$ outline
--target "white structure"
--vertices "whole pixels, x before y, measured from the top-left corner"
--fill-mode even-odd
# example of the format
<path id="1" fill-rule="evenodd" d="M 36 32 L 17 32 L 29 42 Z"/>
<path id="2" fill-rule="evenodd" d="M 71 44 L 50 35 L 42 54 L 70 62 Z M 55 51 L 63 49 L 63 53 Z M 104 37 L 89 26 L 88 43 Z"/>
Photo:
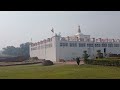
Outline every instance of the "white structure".
<path id="1" fill-rule="evenodd" d="M 61 35 L 58 35 L 56 34 L 52 37 L 39 42 L 33 43 L 31 43 L 30 48 L 30 57 L 38 57 L 39 59 L 43 59 L 55 61 L 59 61 L 60 59 L 69 60 L 70 60 L 77 57 L 82 57 L 83 53 L 84 50 L 85 52 L 85 49 L 90 56 L 90 58 L 94 58 L 96 56 L 97 52 L 97 50 L 101 50 L 101 54 L 102 52 L 104 56 L 105 55 L 111 53 L 116 54 L 120 54 L 120 39 L 104 39 L 100 38 L 96 39 L 95 38 L 91 38 L 90 35 L 85 35 L 81 33 L 80 27 L 79 25 L 77 34 L 73 35 L 74 36 L 61 37 Z"/>

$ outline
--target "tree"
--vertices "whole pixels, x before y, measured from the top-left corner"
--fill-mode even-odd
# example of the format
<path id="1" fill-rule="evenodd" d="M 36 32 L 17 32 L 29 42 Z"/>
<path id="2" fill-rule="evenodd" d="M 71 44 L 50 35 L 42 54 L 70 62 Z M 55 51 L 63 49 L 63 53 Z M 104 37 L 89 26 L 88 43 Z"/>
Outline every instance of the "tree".
<path id="1" fill-rule="evenodd" d="M 21 44 L 20 45 L 20 50 L 22 51 L 20 51 L 22 56 L 30 57 L 29 56 L 29 47 L 30 43 L 28 41 L 27 43 Z"/>
<path id="2" fill-rule="evenodd" d="M 19 48 L 15 48 L 14 46 L 8 46 L 5 48 L 3 48 L 3 52 L 1 53 L 8 55 L 14 56 L 18 56 L 19 55 L 18 50 L 19 52 Z"/>
<path id="3" fill-rule="evenodd" d="M 84 55 L 83 53 L 83 57 L 85 61 L 88 60 L 89 54 L 88 56 L 87 51 L 83 51 Z"/>
<path id="4" fill-rule="evenodd" d="M 20 44 L 20 47 L 8 46 L 5 48 L 3 48 L 3 52 L 2 53 L 7 55 L 16 56 L 23 56 L 29 58 L 29 47 L 30 43 L 28 42 Z"/>
<path id="5" fill-rule="evenodd" d="M 101 53 L 101 50 L 97 50 L 97 54 L 98 58 L 103 58 L 103 53 Z"/>

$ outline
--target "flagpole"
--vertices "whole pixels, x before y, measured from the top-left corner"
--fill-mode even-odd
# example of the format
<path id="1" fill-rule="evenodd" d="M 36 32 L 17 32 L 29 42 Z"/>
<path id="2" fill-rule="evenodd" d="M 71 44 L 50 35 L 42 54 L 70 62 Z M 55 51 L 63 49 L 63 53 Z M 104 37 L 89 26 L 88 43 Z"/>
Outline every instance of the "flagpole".
<path id="1" fill-rule="evenodd" d="M 31 44 L 32 42 L 32 37 L 31 39 Z"/>
<path id="2" fill-rule="evenodd" d="M 52 38 L 54 35 L 54 31 L 53 26 L 51 31 L 52 33 Z"/>
<path id="3" fill-rule="evenodd" d="M 53 31 L 52 33 L 52 38 L 53 36 Z"/>

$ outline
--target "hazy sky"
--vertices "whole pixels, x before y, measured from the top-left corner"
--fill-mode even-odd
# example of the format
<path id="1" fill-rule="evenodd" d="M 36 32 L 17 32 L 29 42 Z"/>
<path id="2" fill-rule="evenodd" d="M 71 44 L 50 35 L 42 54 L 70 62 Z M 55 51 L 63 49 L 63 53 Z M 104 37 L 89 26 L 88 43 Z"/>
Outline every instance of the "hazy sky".
<path id="1" fill-rule="evenodd" d="M 53 26 L 55 32 L 57 33 L 61 32 L 61 35 L 64 36 L 69 35 L 73 35 L 77 33 L 78 25 L 80 25 L 82 33 L 85 34 L 91 35 L 91 37 L 95 37 L 97 38 L 101 37 L 106 38 L 120 38 L 120 11 L 0 11 L 0 50 L 4 47 L 12 45 L 17 47 L 18 46 L 22 43 L 24 43 L 30 41 L 32 37 L 33 42 L 42 40 L 52 36 L 52 34 L 51 30 Z"/>

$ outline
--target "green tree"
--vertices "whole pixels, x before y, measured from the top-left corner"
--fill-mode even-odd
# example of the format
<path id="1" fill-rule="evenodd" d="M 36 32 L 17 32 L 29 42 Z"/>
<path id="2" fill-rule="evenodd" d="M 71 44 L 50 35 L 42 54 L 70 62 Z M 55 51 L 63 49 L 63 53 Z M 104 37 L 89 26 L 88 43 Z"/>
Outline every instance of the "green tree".
<path id="1" fill-rule="evenodd" d="M 4 48 L 3 47 L 3 52 L 2 53 L 6 55 L 17 56 L 23 56 L 29 58 L 29 47 L 30 43 L 28 42 L 20 44 L 20 47 L 8 46 Z"/>
<path id="2" fill-rule="evenodd" d="M 97 50 L 97 54 L 98 58 L 103 58 L 103 53 L 101 53 L 101 50 Z"/>
<path id="3" fill-rule="evenodd" d="M 26 56 L 29 57 L 29 47 L 30 43 L 28 41 L 27 43 L 21 44 L 20 45 L 20 51 L 22 56 Z"/>
<path id="4" fill-rule="evenodd" d="M 83 57 L 85 61 L 88 60 L 89 54 L 88 56 L 87 51 L 83 51 L 84 55 L 83 53 Z"/>
<path id="5" fill-rule="evenodd" d="M 18 56 L 19 55 L 18 51 L 19 53 L 19 48 L 17 48 L 13 46 L 8 46 L 5 48 L 3 48 L 3 52 L 2 53 L 7 55 L 14 56 Z"/>

